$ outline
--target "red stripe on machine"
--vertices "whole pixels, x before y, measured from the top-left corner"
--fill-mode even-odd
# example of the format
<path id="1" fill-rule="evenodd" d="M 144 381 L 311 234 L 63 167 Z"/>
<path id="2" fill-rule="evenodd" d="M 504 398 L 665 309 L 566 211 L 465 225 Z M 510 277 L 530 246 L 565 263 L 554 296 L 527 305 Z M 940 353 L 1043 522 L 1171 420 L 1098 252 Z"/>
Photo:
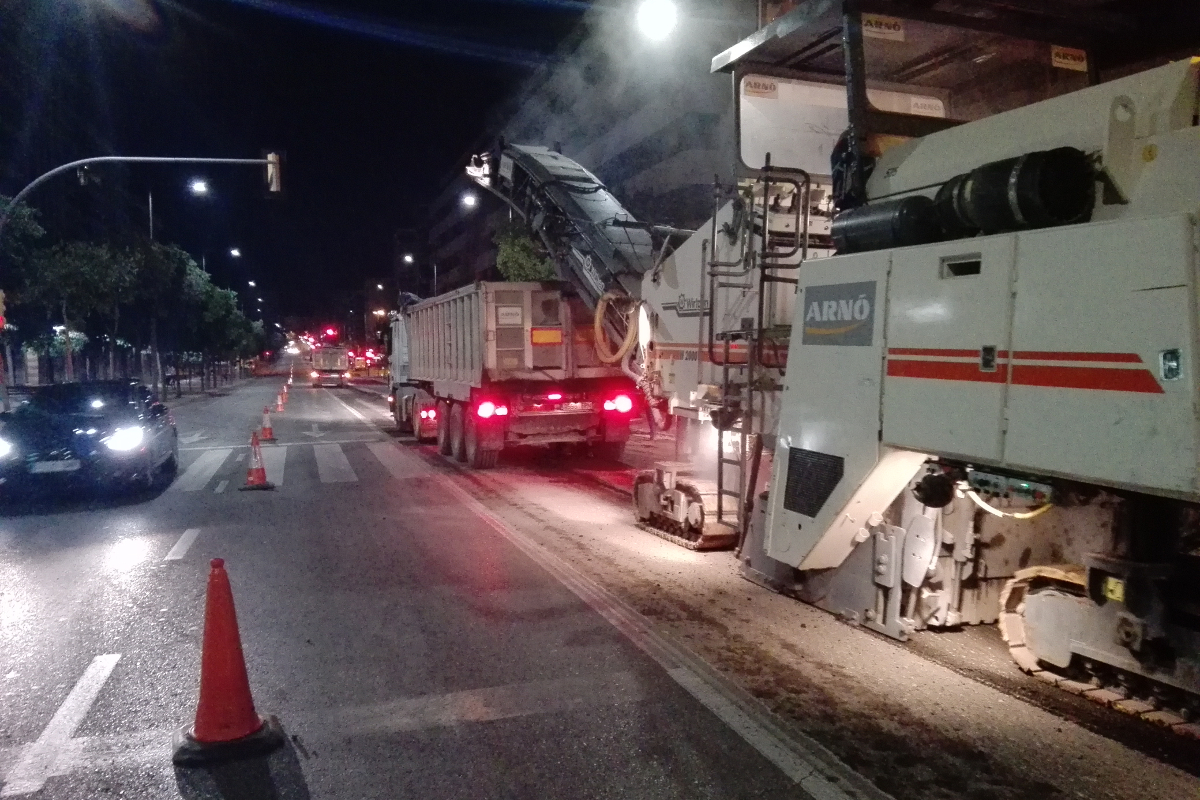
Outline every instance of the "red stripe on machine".
<path id="1" fill-rule="evenodd" d="M 1013 365 L 1013 384 L 1017 385 L 1161 394 L 1165 393 L 1162 387 L 1148 370 L 1111 368 L 1022 365 Z"/>
<path id="2" fill-rule="evenodd" d="M 979 358 L 980 350 L 954 349 L 916 348 L 889 348 L 888 354 L 892 356 L 913 356 Z M 1005 356 L 1008 354 L 1001 352 L 997 356 Z"/>
<path id="3" fill-rule="evenodd" d="M 1005 383 L 1007 379 L 1007 366 L 1001 363 L 993 373 L 980 371 L 978 362 L 960 362 L 905 360 L 889 360 L 887 364 L 887 375 L 891 377 L 903 377 L 941 380 L 995 383 Z"/>
<path id="4" fill-rule="evenodd" d="M 1016 364 L 1011 366 L 1013 385 L 1038 387 L 1163 394 L 1164 390 L 1149 371 L 1144 369 L 1032 365 Z M 981 372 L 977 363 L 910 360 L 888 360 L 886 373 L 890 377 L 902 377 L 924 379 L 989 383 L 1003 383 L 1007 381 L 1009 365 L 999 364 L 994 372 Z"/>
<path id="5" fill-rule="evenodd" d="M 1030 351 L 1014 351 L 1014 358 L 1022 360 L 1049 361 L 1071 361 L 1094 362 L 1123 363 L 1143 363 L 1139 354 L 1129 353 L 1070 352 Z"/>

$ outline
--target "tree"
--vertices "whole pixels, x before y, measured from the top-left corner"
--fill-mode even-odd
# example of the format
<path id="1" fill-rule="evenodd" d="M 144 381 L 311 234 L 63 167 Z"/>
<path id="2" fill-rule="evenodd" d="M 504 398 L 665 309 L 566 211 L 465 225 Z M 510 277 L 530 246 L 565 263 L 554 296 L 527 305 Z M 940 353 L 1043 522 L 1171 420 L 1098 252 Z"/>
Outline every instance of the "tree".
<path id="1" fill-rule="evenodd" d="M 96 287 L 105 283 L 117 257 L 108 246 L 78 242 L 65 242 L 37 252 L 32 256 L 25 283 L 27 301 L 45 308 L 49 316 L 59 313 L 65 330 L 65 377 L 69 381 L 74 379 L 71 336 L 72 324 L 81 328 L 87 316 L 96 309 Z"/>
<path id="2" fill-rule="evenodd" d="M 158 334 L 160 321 L 171 316 L 181 310 L 182 291 L 191 270 L 198 270 L 191 256 L 176 245 L 165 245 L 154 242 L 147 242 L 138 246 L 133 277 L 134 294 L 149 320 L 149 341 L 151 349 L 153 370 L 152 381 L 154 390 L 158 391 L 162 382 L 162 368 Z"/>
<path id="3" fill-rule="evenodd" d="M 11 198 L 0 195 L 0 219 L 6 219 L 3 230 L 0 234 L 0 284 L 7 290 L 16 288 L 20 279 L 23 278 L 38 241 L 44 236 L 45 232 L 37 220 L 37 213 L 24 203 L 12 207 Z"/>
<path id="4" fill-rule="evenodd" d="M 506 281 L 547 281 L 556 279 L 556 271 L 552 260 L 546 256 L 536 241 L 518 223 L 509 223 L 498 230 L 493 239 L 498 248 L 497 257 L 497 268 Z"/>

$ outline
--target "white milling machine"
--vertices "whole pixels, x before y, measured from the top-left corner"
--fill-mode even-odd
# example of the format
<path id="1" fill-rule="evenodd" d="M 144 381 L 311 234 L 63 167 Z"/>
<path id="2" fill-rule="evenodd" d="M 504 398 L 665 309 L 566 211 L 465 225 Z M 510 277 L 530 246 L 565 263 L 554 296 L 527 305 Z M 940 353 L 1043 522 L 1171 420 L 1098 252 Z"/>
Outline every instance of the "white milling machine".
<path id="1" fill-rule="evenodd" d="M 776 434 L 758 417 L 775 465 L 741 553 L 747 576 L 900 640 L 916 629 L 998 621 L 1017 665 L 1052 682 L 1087 683 L 1139 701 L 1132 710 L 1171 709 L 1186 717 L 1200 710 L 1200 356 L 1198 263 L 1200 200 L 1200 60 L 1186 60 L 1088 87 L 1087 54 L 1031 35 L 1032 43 L 974 32 L 954 41 L 937 2 L 903 19 L 867 14 L 850 1 L 810 0 L 714 60 L 714 70 L 733 72 L 743 162 L 778 164 L 767 176 L 829 174 L 802 139 L 815 131 L 801 116 L 814 104 L 813 76 L 844 73 L 850 130 L 835 153 L 834 192 L 842 209 L 831 230 L 839 254 L 805 261 L 790 273 L 797 280 Z M 940 85 L 933 52 L 949 53 L 979 74 L 970 92 Z M 1021 101 L 993 104 L 979 94 L 993 57 L 996 83 L 1019 84 Z M 1035 81 L 1014 66 L 1037 46 L 1047 67 Z"/>

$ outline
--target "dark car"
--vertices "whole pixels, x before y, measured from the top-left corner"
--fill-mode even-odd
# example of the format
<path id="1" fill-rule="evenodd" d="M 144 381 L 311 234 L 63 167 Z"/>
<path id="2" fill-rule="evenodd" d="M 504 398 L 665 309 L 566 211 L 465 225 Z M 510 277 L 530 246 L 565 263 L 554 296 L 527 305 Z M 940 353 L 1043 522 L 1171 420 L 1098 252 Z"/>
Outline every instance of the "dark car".
<path id="1" fill-rule="evenodd" d="M 151 489 L 160 479 L 169 483 L 178 467 L 178 433 L 166 406 L 156 401 L 148 388 L 132 381 L 100 381 L 49 385 L 36 388 L 31 397 L 12 411 L 0 414 L 0 494 L 11 496 L 15 490 L 65 482 L 95 485 L 104 488 L 123 486 Z"/>

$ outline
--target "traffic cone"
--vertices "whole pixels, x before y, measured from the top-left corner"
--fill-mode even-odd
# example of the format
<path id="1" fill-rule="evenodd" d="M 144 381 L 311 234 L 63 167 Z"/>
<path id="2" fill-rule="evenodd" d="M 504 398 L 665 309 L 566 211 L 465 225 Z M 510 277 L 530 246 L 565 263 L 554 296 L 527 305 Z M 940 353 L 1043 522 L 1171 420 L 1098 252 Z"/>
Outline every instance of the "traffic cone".
<path id="1" fill-rule="evenodd" d="M 260 437 L 261 441 L 270 442 L 275 441 L 270 418 L 270 411 L 269 406 L 264 406 L 262 424 Z"/>
<path id="2" fill-rule="evenodd" d="M 250 465 L 248 469 L 246 484 L 240 490 L 269 490 L 274 489 L 274 485 L 267 481 L 261 449 L 257 433 L 252 433 L 251 442 L 251 454 Z"/>
<path id="3" fill-rule="evenodd" d="M 272 716 L 263 717 L 256 712 L 249 685 L 231 588 L 222 558 L 211 560 L 207 592 L 201 666 L 199 698 L 194 724 L 177 730 L 173 738 L 173 762 L 184 765 L 204 764 L 264 754 L 284 745 L 285 736 L 278 719 Z"/>
<path id="4" fill-rule="evenodd" d="M 284 410 L 284 402 L 282 393 L 277 393 L 276 413 L 282 413 Z"/>

